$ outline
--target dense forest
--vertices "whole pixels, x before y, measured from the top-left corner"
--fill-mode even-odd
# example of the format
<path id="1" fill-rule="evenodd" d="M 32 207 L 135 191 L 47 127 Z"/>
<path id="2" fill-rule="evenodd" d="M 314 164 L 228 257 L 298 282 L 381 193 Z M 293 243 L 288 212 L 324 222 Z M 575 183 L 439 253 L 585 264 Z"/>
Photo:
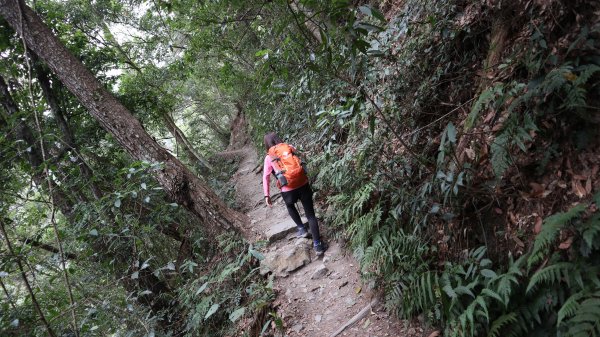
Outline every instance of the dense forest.
<path id="1" fill-rule="evenodd" d="M 343 242 L 345 252 L 353 257 L 365 288 L 378 295 L 392 318 L 418 322 L 432 336 L 600 336 L 600 2 L 589 0 L 329 0 L 0 0 L 0 297 L 0 336 L 285 336 L 288 327 L 275 308 L 274 276 L 258 273 L 266 242 L 253 240 L 247 230 L 254 222 L 237 196 L 232 177 L 238 169 L 240 148 L 264 153 L 263 135 L 273 130 L 296 146 L 306 159 L 321 226 L 328 240 Z"/>

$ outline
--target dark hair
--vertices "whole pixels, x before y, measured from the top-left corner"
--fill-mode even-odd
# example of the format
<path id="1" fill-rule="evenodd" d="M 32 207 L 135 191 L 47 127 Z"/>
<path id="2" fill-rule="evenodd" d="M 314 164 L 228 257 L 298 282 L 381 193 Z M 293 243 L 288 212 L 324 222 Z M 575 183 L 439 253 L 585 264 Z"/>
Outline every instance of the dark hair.
<path id="1" fill-rule="evenodd" d="M 273 132 L 268 132 L 264 137 L 264 144 L 267 152 L 272 146 L 274 146 L 283 142 L 277 135 L 277 134 Z"/>

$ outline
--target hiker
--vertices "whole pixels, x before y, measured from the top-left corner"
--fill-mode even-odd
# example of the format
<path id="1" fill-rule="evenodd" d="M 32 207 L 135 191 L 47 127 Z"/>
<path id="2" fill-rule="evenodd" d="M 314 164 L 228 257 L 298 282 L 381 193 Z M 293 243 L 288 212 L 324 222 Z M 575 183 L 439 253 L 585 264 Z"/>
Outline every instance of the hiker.
<path id="1" fill-rule="evenodd" d="M 303 162 L 294 154 L 295 148 L 283 142 L 273 131 L 264 135 L 264 142 L 267 153 L 264 160 L 263 179 L 263 188 L 266 204 L 270 207 L 273 205 L 270 197 L 270 178 L 272 173 L 276 178 L 277 183 L 289 214 L 297 226 L 297 236 L 307 238 L 309 234 L 303 224 L 295 204 L 299 199 L 303 206 L 310 228 L 312 236 L 314 249 L 317 256 L 322 255 L 328 247 L 320 239 L 318 223 L 315 213 L 313 199 L 313 192 L 309 184 Z"/>

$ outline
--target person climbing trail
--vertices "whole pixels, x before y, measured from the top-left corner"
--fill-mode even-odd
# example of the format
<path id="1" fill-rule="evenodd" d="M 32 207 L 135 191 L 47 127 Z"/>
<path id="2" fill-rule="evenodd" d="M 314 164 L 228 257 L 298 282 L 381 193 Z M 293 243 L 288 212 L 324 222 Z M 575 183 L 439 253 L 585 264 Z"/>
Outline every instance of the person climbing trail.
<path id="1" fill-rule="evenodd" d="M 297 236 L 307 238 L 309 234 L 303 224 L 299 213 L 295 204 L 299 199 L 302 203 L 308 222 L 313 241 L 313 245 L 317 256 L 323 255 L 328 246 L 321 241 L 317 219 L 315 213 L 313 199 L 313 192 L 309 183 L 304 164 L 295 153 L 295 148 L 292 146 L 283 142 L 273 131 L 264 135 L 264 142 L 267 153 L 264 160 L 263 179 L 263 189 L 266 203 L 269 207 L 273 207 L 270 195 L 270 178 L 272 174 L 277 178 L 277 185 L 280 190 L 287 209 L 290 216 L 297 226 Z"/>

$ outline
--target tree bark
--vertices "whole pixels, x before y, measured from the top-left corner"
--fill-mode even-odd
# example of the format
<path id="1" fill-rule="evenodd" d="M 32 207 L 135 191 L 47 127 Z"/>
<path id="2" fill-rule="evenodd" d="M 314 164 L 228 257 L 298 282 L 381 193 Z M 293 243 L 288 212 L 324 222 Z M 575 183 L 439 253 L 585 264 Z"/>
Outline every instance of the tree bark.
<path id="1" fill-rule="evenodd" d="M 74 57 L 34 12 L 24 4 L 19 4 L 18 0 L 0 0 L 0 13 L 5 19 L 25 40 L 28 46 L 38 57 L 44 61 L 63 83 L 79 100 L 104 129 L 111 133 L 123 148 L 135 159 L 161 164 L 161 168 L 155 172 L 155 176 L 171 199 L 180 204 L 197 216 L 201 220 L 207 231 L 216 234 L 242 227 L 248 221 L 246 216 L 230 208 L 204 183 L 199 179 L 177 159 L 160 146 L 144 129 L 139 121 L 106 89 L 80 61 Z"/>
<path id="2" fill-rule="evenodd" d="M 42 168 L 44 162 L 42 154 L 39 147 L 39 143 L 35 138 L 32 131 L 24 121 L 16 124 L 13 138 L 17 141 L 21 141 L 19 151 L 27 154 L 27 160 L 32 169 L 32 177 L 36 184 L 41 187 L 46 186 L 46 177 Z M 8 116 L 18 116 L 20 112 L 18 107 L 11 96 L 6 82 L 2 76 L 0 76 L 0 103 L 7 115 L 1 118 L 8 120 Z M 63 214 L 70 219 L 73 214 L 72 204 L 69 200 L 68 196 L 60 190 L 59 186 L 53 185 L 52 192 L 52 198 Z"/>
<path id="3" fill-rule="evenodd" d="M 176 124 L 172 117 L 167 113 L 163 113 L 163 119 L 167 128 L 175 138 L 176 140 L 183 148 L 192 162 L 200 164 L 202 166 L 202 170 L 211 170 L 214 168 L 203 158 L 197 153 L 183 132 Z"/>
<path id="4" fill-rule="evenodd" d="M 95 199 L 100 199 L 103 194 L 99 186 L 95 183 L 92 170 L 83 159 L 79 155 L 79 150 L 74 136 L 65 116 L 64 110 L 61 107 L 56 96 L 56 86 L 52 87 L 50 83 L 50 75 L 47 69 L 42 66 L 35 58 L 34 61 L 34 68 L 36 76 L 42 90 L 43 95 L 50 108 L 51 111 L 62 134 L 62 141 L 66 144 L 69 149 L 75 150 L 76 153 L 77 163 L 83 175 L 87 180 Z"/>

